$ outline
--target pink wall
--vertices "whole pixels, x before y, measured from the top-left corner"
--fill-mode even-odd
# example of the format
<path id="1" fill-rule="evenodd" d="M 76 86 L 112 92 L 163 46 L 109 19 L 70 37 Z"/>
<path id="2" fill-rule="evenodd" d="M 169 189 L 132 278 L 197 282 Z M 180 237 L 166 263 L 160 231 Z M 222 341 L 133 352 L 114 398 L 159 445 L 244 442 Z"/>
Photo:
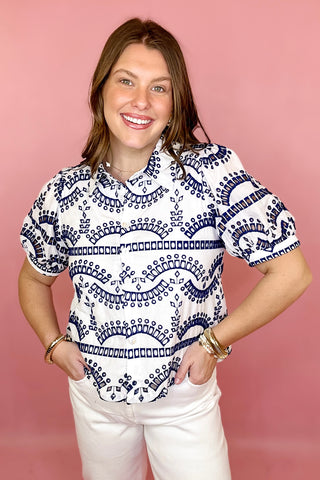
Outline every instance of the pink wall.
<path id="1" fill-rule="evenodd" d="M 24 478 L 41 479 L 46 466 L 46 479 L 65 478 L 75 480 L 80 478 L 78 461 L 73 438 L 73 423 L 67 396 L 66 379 L 56 368 L 44 365 L 42 347 L 23 318 L 18 305 L 16 286 L 17 275 L 24 256 L 18 242 L 18 234 L 22 220 L 43 183 L 62 167 L 78 163 L 89 125 L 89 114 L 86 104 L 89 81 L 101 49 L 110 31 L 130 16 L 151 17 L 172 31 L 181 43 L 186 57 L 197 103 L 204 124 L 212 139 L 236 150 L 249 171 L 280 196 L 295 215 L 304 251 L 314 273 L 314 282 L 305 295 L 276 321 L 234 346 L 232 357 L 219 367 L 219 377 L 223 395 L 221 404 L 235 480 L 245 478 L 300 479 L 309 472 L 309 478 L 318 478 L 315 472 L 319 470 L 320 426 L 319 406 L 320 394 L 318 358 L 319 310 L 317 303 L 319 259 L 317 246 L 319 237 L 319 162 L 318 158 L 320 65 L 319 58 L 320 4 L 318 0 L 200 0 L 188 3 L 182 0 L 120 2 L 116 0 L 10 0 L 1 9 L 1 88 L 2 96 L 0 117 L 2 136 L 0 144 L 2 163 L 1 189 L 2 261 L 2 330 L 1 334 L 2 374 L 0 451 L 6 454 L 6 462 L 0 461 L 0 468 L 10 468 L 10 478 L 19 480 L 17 454 L 24 469 Z M 230 309 L 240 301 L 257 278 L 256 270 L 249 270 L 241 261 L 226 258 L 225 286 Z M 71 291 L 68 278 L 65 273 L 54 287 L 62 327 L 66 323 Z M 59 465 L 50 456 L 50 448 L 54 443 Z M 41 448 L 42 454 L 31 456 Z M 63 465 L 67 477 L 61 474 Z"/>

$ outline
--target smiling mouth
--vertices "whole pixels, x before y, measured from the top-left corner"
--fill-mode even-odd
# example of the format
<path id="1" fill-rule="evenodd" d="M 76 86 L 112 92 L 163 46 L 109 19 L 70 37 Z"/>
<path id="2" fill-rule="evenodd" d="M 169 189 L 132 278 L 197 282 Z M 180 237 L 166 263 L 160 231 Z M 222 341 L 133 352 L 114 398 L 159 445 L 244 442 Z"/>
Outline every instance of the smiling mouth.
<path id="1" fill-rule="evenodd" d="M 147 125 L 151 123 L 153 121 L 150 119 L 146 119 L 136 118 L 123 114 L 122 113 L 123 118 L 127 121 L 134 124 L 139 125 Z"/>

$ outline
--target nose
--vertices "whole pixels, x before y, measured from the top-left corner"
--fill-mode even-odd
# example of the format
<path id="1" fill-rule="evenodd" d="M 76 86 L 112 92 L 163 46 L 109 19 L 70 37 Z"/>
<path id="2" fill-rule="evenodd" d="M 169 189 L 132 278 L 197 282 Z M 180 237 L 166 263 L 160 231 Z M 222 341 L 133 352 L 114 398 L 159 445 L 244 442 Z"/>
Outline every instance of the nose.
<path id="1" fill-rule="evenodd" d="M 149 107 L 150 102 L 149 101 L 149 94 L 147 89 L 142 87 L 140 87 L 135 90 L 135 94 L 132 102 L 134 107 L 138 108 L 140 110 L 144 110 Z"/>

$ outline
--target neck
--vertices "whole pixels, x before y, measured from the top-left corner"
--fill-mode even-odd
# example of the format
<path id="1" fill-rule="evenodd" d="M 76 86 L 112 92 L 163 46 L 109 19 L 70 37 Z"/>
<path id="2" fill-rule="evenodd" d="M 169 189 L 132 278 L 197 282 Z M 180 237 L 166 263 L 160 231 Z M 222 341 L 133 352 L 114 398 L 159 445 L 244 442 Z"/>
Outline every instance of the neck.
<path id="1" fill-rule="evenodd" d="M 107 155 L 105 163 L 106 170 L 115 178 L 121 182 L 124 183 L 136 172 L 144 168 L 146 165 L 150 156 L 147 158 L 140 155 L 127 155 L 122 156 L 118 154 L 114 155 L 114 151 L 110 148 Z"/>
<path id="2" fill-rule="evenodd" d="M 110 146 L 106 158 L 107 166 L 111 167 L 111 166 L 119 171 L 133 173 L 140 170 L 146 166 L 153 151 L 156 145 L 147 145 L 143 148 L 132 148 L 125 146 L 119 142 L 111 136 L 110 141 Z"/>

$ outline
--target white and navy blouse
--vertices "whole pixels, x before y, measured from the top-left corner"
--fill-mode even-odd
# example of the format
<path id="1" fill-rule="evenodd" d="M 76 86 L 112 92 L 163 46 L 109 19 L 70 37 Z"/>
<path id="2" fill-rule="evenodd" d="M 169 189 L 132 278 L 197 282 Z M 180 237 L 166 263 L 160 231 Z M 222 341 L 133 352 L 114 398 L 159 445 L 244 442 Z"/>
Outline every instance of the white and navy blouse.
<path id="1" fill-rule="evenodd" d="M 297 247 L 299 243 L 295 235 L 294 220 L 281 201 L 245 171 L 236 154 L 227 148 L 213 144 L 202 144 L 182 154 L 181 159 L 186 169 L 186 179 L 180 180 L 181 171 L 170 155 L 161 151 L 160 139 L 146 167 L 135 174 L 124 184 L 115 179 L 100 165 L 93 179 L 88 166 L 78 166 L 64 169 L 44 186 L 23 224 L 21 235 L 22 244 L 33 267 L 44 275 L 55 276 L 68 267 L 75 291 L 71 306 L 67 332 L 78 345 L 91 370 L 87 374 L 93 382 L 101 398 L 107 401 L 124 401 L 128 403 L 151 402 L 166 395 L 187 347 L 196 341 L 206 327 L 217 325 L 227 314 L 221 279 L 224 252 L 245 259 L 250 266 L 272 259 Z"/>

